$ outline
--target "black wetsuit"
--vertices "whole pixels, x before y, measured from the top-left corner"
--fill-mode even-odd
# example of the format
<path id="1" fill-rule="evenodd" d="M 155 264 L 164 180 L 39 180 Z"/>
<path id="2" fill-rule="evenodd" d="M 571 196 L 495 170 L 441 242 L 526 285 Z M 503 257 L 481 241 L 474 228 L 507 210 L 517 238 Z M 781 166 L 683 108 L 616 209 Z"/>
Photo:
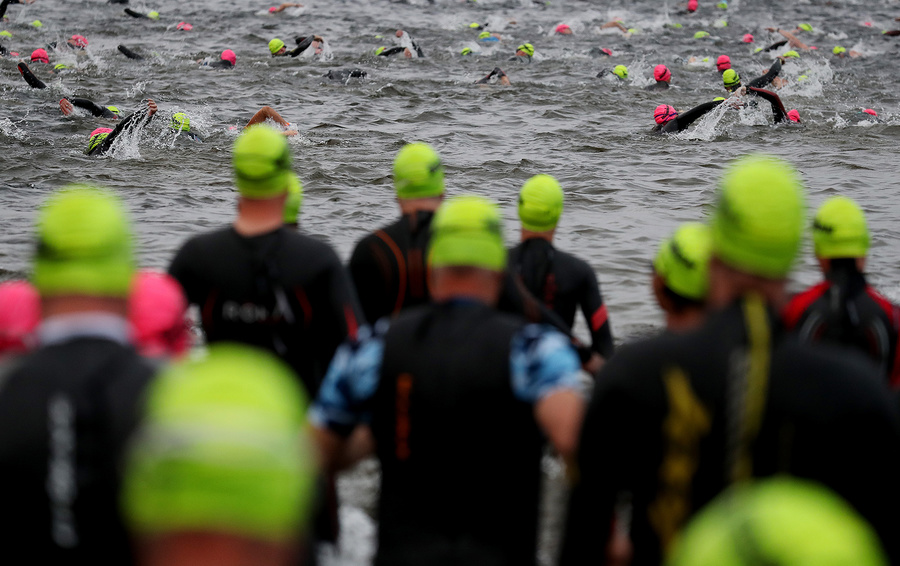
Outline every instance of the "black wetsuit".
<path id="1" fill-rule="evenodd" d="M 127 8 L 123 11 L 128 15 L 135 18 L 147 19 L 151 19 L 148 15 L 135 11 L 129 8 Z"/>
<path id="2" fill-rule="evenodd" d="M 580 305 L 592 338 L 592 349 L 607 359 L 613 355 L 614 347 L 607 308 L 603 301 L 598 280 L 592 268 L 584 261 L 556 248 L 548 241 L 538 238 L 530 238 L 509 251 L 509 265 L 512 272 L 520 277 L 528 291 L 549 309 L 556 313 L 571 330 L 577 309 Z"/>
<path id="3" fill-rule="evenodd" d="M 9 3 L 23 3 L 19 0 L 2 0 L 0 3 L 0 20 L 4 17 L 8 7 Z"/>
<path id="4" fill-rule="evenodd" d="M 788 40 L 787 39 L 783 39 L 783 40 L 778 41 L 762 49 L 762 52 L 769 52 L 773 50 L 781 47 L 787 44 Z"/>
<path id="5" fill-rule="evenodd" d="M 775 315 L 758 299 L 744 299 L 711 316 L 701 329 L 684 335 L 669 334 L 619 349 L 601 372 L 583 426 L 578 452 L 578 481 L 572 493 L 560 566 L 599 563 L 605 556 L 614 509 L 626 493 L 632 505 L 631 532 L 634 566 L 659 565 L 666 551 L 690 517 L 734 481 L 783 473 L 820 482 L 848 501 L 877 531 L 893 564 L 900 558 L 900 482 L 900 417 L 885 382 L 868 361 L 852 353 L 805 344 L 779 326 Z"/>
<path id="6" fill-rule="evenodd" d="M 895 388 L 900 384 L 900 349 L 897 344 L 900 339 L 900 308 L 878 293 L 866 283 L 865 276 L 856 269 L 854 259 L 844 260 L 832 260 L 832 269 L 827 275 L 827 280 L 795 296 L 783 313 L 785 325 L 798 332 L 802 340 L 813 342 L 824 342 L 842 344 L 862 352 L 878 365 L 882 373 Z"/>
<path id="7" fill-rule="evenodd" d="M 665 134 L 681 132 L 687 128 L 695 121 L 721 104 L 724 101 L 711 101 L 700 105 L 690 110 L 680 114 L 675 118 L 662 124 L 657 124 L 651 131 L 652 134 Z"/>
<path id="8" fill-rule="evenodd" d="M 105 338 L 77 337 L 41 348 L 19 361 L 13 361 L 0 378 L 0 487 L 6 516 L 1 537 L 7 552 L 37 564 L 129 564 L 133 562 L 131 544 L 120 516 L 119 487 L 123 452 L 129 436 L 136 424 L 142 392 L 154 371 L 131 347 Z"/>
<path id="9" fill-rule="evenodd" d="M 211 68 L 226 69 L 233 69 L 234 65 L 229 60 L 219 59 L 221 60 L 211 63 L 204 63 L 203 65 Z"/>
<path id="10" fill-rule="evenodd" d="M 296 57 L 303 52 L 307 50 L 315 39 L 313 35 L 305 37 L 299 37 L 295 38 L 296 46 L 294 49 L 280 54 L 273 54 L 272 57 L 281 56 L 285 56 Z"/>
<path id="11" fill-rule="evenodd" d="M 387 57 L 395 55 L 404 52 L 406 48 L 402 46 L 393 46 L 395 47 L 387 48 L 378 53 L 378 56 Z"/>
<path id="12" fill-rule="evenodd" d="M 145 58 L 135 53 L 123 45 L 118 45 L 117 49 L 124 55 L 129 59 L 138 60 L 142 60 Z"/>
<path id="13" fill-rule="evenodd" d="M 106 107 L 102 107 L 87 99 L 75 98 L 67 98 L 72 105 L 89 111 L 93 116 L 111 119 L 118 119 L 119 116 L 107 108 Z"/>
<path id="14" fill-rule="evenodd" d="M 38 89 L 43 89 L 47 88 L 46 84 L 35 76 L 28 66 L 25 62 L 20 62 L 17 66 L 20 73 L 31 88 Z"/>
<path id="15" fill-rule="evenodd" d="M 357 68 L 352 69 L 344 69 L 330 70 L 323 76 L 331 80 L 338 80 L 345 81 L 351 78 L 363 78 L 367 77 L 367 72 Z"/>
<path id="16" fill-rule="evenodd" d="M 745 85 L 749 88 L 761 88 L 771 83 L 774 78 L 777 77 L 781 70 L 782 65 L 780 60 L 776 60 L 765 74 L 752 80 Z"/>
<path id="17" fill-rule="evenodd" d="M 669 82 L 665 81 L 656 81 L 655 84 L 652 84 L 644 88 L 644 90 L 650 91 L 665 90 L 669 90 L 670 86 Z"/>
<path id="18" fill-rule="evenodd" d="M 753 94 L 768 101 L 771 105 L 775 124 L 778 123 L 790 120 L 779 96 L 774 92 L 750 86 L 748 86 L 747 89 L 748 94 Z"/>
<path id="19" fill-rule="evenodd" d="M 134 128 L 141 127 L 147 123 L 152 117 L 147 116 L 147 112 L 135 112 L 117 124 L 115 128 L 104 138 L 102 142 L 84 152 L 88 155 L 102 155 L 111 149 L 112 145 L 121 134 L 125 131 L 130 131 Z"/>
<path id="20" fill-rule="evenodd" d="M 355 336 L 361 318 L 352 286 L 335 252 L 326 244 L 283 227 L 255 237 L 242 237 L 231 227 L 191 238 L 179 250 L 169 268 L 169 273 L 181 283 L 189 302 L 201 308 L 203 328 L 208 342 L 235 341 L 260 347 L 275 353 L 291 365 L 302 381 L 310 395 L 314 395 L 337 347 L 344 339 Z"/>

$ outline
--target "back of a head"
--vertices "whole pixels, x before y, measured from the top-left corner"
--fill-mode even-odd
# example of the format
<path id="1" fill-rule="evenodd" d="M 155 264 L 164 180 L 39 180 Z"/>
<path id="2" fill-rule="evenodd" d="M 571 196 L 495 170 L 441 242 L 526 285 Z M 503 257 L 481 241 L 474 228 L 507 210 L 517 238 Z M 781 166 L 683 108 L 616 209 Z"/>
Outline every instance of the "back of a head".
<path id="1" fill-rule="evenodd" d="M 124 298 L 128 295 L 135 268 L 132 252 L 132 237 L 129 224 L 120 202 L 112 193 L 93 187 L 74 185 L 60 190 L 46 201 L 39 214 L 37 232 L 39 240 L 34 261 L 32 282 L 42 297 L 69 295 Z"/>
<path id="2" fill-rule="evenodd" d="M 729 56 L 725 55 L 720 55 L 717 59 L 716 64 L 718 72 L 723 72 L 728 69 L 731 69 L 731 61 Z"/>
<path id="3" fill-rule="evenodd" d="M 176 131 L 190 132 L 190 118 L 186 113 L 182 112 L 178 112 L 173 114 L 170 122 L 170 128 Z"/>
<path id="4" fill-rule="evenodd" d="M 133 533 L 146 540 L 162 535 L 199 533 L 228 536 L 274 544 L 289 544 L 301 537 L 315 491 L 315 456 L 305 430 L 306 396 L 293 372 L 272 354 L 244 345 L 223 343 L 211 345 L 205 358 L 172 364 L 151 384 L 147 394 L 143 423 L 131 443 L 122 492 L 123 510 Z"/>
<path id="5" fill-rule="evenodd" d="M 284 207 L 283 223 L 287 225 L 297 225 L 303 201 L 303 189 L 302 184 L 296 175 L 292 173 L 288 187 L 288 195 Z"/>
<path id="6" fill-rule="evenodd" d="M 857 203 L 847 197 L 837 196 L 829 199 L 818 209 L 813 222 L 812 228 L 815 253 L 817 257 L 828 259 L 841 258 L 862 258 L 867 256 L 870 242 L 870 237 L 864 213 Z"/>
<path id="7" fill-rule="evenodd" d="M 423 143 L 412 143 L 404 146 L 396 156 L 393 166 L 393 177 L 397 198 L 404 199 L 413 199 L 437 197 L 444 193 L 444 169 L 440 157 L 430 145 Z"/>
<path id="8" fill-rule="evenodd" d="M 708 271 L 712 247 L 711 235 L 708 226 L 700 223 L 685 223 L 680 226 L 670 238 L 662 241 L 653 264 L 655 273 L 661 278 L 666 287 L 679 296 L 698 303 L 704 302 L 709 288 Z"/>
<path id="9" fill-rule="evenodd" d="M 236 185 L 241 196 L 250 199 L 269 199 L 285 195 L 290 181 L 292 157 L 289 145 L 282 133 L 264 124 L 248 127 L 237 139 L 233 147 L 232 160 Z"/>
<path id="10" fill-rule="evenodd" d="M 664 65 L 660 64 L 654 68 L 654 79 L 657 81 L 662 81 L 667 82 L 671 80 L 671 73 L 669 69 Z"/>
<path id="11" fill-rule="evenodd" d="M 797 173 L 789 163 L 771 156 L 752 154 L 735 160 L 728 168 L 720 181 L 718 200 L 711 221 L 713 248 L 713 255 L 732 268 L 742 272 L 774 280 L 784 279 L 789 273 L 797 255 L 802 241 L 805 209 L 803 187 Z"/>
<path id="12" fill-rule="evenodd" d="M 236 55 L 234 51 L 230 49 L 226 49 L 222 51 L 220 56 L 220 60 L 222 60 L 230 62 L 232 66 L 236 65 Z"/>
<path id="13" fill-rule="evenodd" d="M 281 49 L 285 47 L 285 42 L 278 38 L 274 38 L 269 41 L 268 46 L 271 54 L 274 55 L 278 53 Z"/>
<path id="14" fill-rule="evenodd" d="M 559 183 L 552 176 L 541 174 L 531 178 L 523 185 L 518 197 L 518 215 L 524 229 L 534 232 L 547 232 L 555 228 L 563 210 L 564 195 Z"/>
<path id="15" fill-rule="evenodd" d="M 873 529 L 842 499 L 819 484 L 790 477 L 777 477 L 735 487 L 720 496 L 697 514 L 686 528 L 665 564 L 669 566 L 838 566 L 884 566 L 888 564 Z"/>
<path id="16" fill-rule="evenodd" d="M 619 64 L 615 66 L 613 70 L 613 74 L 623 80 L 628 78 L 628 68 L 624 65 Z"/>
<path id="17" fill-rule="evenodd" d="M 429 252 L 429 265 L 434 268 L 445 267 L 474 267 L 494 271 L 502 271 L 506 265 L 506 248 L 503 241 L 501 218 L 497 206 L 491 201 L 480 196 L 467 195 L 455 197 L 442 204 L 436 213 L 431 225 L 432 235 Z"/>
<path id="18" fill-rule="evenodd" d="M 190 349 L 191 339 L 189 324 L 186 318 L 188 304 L 180 285 L 174 278 L 163 272 L 148 270 L 141 270 L 135 276 L 128 304 L 129 318 L 133 332 L 133 341 L 140 354 L 149 357 L 176 357 L 184 354 Z"/>
<path id="19" fill-rule="evenodd" d="M 738 73 L 733 69 L 729 68 L 724 71 L 722 76 L 723 78 L 723 84 L 725 88 L 729 90 L 733 90 L 741 85 L 741 79 Z"/>
<path id="20" fill-rule="evenodd" d="M 40 297 L 32 285 L 24 281 L 7 281 L 0 284 L 0 356 L 8 354 L 22 353 L 32 348 L 35 344 L 34 335 L 40 321 Z"/>

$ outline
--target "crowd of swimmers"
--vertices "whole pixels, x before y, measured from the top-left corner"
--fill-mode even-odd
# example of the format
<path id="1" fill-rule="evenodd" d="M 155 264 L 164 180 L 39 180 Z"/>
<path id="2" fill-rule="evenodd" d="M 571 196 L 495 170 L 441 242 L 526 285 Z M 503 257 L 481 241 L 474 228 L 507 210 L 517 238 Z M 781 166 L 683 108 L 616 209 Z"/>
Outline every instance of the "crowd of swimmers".
<path id="1" fill-rule="evenodd" d="M 498 204 L 482 195 L 446 193 L 444 162 L 431 145 L 407 143 L 394 158 L 392 176 L 399 216 L 360 239 L 345 266 L 329 245 L 302 232 L 303 185 L 293 169 L 292 124 L 266 105 L 249 120 L 230 152 L 237 206 L 232 223 L 191 237 L 175 250 L 166 272 L 138 269 L 135 248 L 140 245 L 122 202 L 109 190 L 74 184 L 55 191 L 37 212 L 29 280 L 0 283 L 0 478 L 8 517 L 0 538 L 35 563 L 282 566 L 316 563 L 339 536 L 335 477 L 364 459 L 379 461 L 376 565 L 535 565 L 537 557 L 542 461 L 547 450 L 562 464 L 568 485 L 559 564 L 804 566 L 810 564 L 881 566 L 900 561 L 900 309 L 866 282 L 871 236 L 862 206 L 842 195 L 820 202 L 809 219 L 805 182 L 789 162 L 756 153 L 734 159 L 716 182 L 708 217 L 684 224 L 659 244 L 646 278 L 666 323 L 658 336 L 617 345 L 596 272 L 588 263 L 553 243 L 565 223 L 566 187 L 538 170 L 518 191 L 516 245 L 508 249 Z M 121 134 L 155 118 L 156 102 L 122 119 L 118 108 L 71 96 L 58 103 L 64 116 L 81 109 L 117 125 L 92 132 L 88 152 L 103 153 Z M 745 84 L 724 55 L 716 61 L 726 90 L 748 105 L 768 102 L 778 123 L 794 119 L 774 92 L 763 88 L 777 79 L 783 59 Z M 806 236 L 811 236 L 823 281 L 791 297 L 786 286 Z M 739 101 L 722 98 L 681 113 L 664 103 L 653 112 L 659 133 L 680 131 L 714 108 Z M 190 117 L 178 111 L 168 125 L 177 134 L 190 133 Z M 297 37 L 295 49 L 319 49 L 321 36 Z M 572 334 L 579 311 L 590 333 L 587 341 Z M 653 70 L 657 83 L 668 83 L 672 72 L 662 65 Z M 509 80 L 499 66 L 479 82 Z M 272 40 L 271 55 L 291 55 L 281 40 Z M 423 56 L 406 32 L 408 56 Z"/>

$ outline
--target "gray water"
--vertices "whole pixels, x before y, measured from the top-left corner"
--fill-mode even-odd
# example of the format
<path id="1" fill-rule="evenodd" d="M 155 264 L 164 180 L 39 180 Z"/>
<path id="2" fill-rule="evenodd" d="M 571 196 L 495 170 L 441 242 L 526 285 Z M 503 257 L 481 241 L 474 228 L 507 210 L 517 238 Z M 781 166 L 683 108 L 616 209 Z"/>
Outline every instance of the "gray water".
<path id="1" fill-rule="evenodd" d="M 263 104 L 274 107 L 302 133 L 292 140 L 296 170 L 306 187 L 301 229 L 331 242 L 345 260 L 362 235 L 397 216 L 390 175 L 393 156 L 407 142 L 422 140 L 435 145 L 445 161 L 449 194 L 477 192 L 501 203 L 509 245 L 516 241 L 515 196 L 522 183 L 537 172 L 555 175 L 564 187 L 567 205 L 557 234 L 557 245 L 588 260 L 598 273 L 616 337 L 620 341 L 648 334 L 662 323 L 649 291 L 649 266 L 659 241 L 683 221 L 704 219 L 722 168 L 735 156 L 754 151 L 771 152 L 792 161 L 803 175 L 811 208 L 838 193 L 857 199 L 867 213 L 873 238 L 869 267 L 871 282 L 891 298 L 900 299 L 898 135 L 898 38 L 881 36 L 881 29 L 900 29 L 900 2 L 893 0 L 802 1 L 734 0 L 726 13 L 705 0 L 695 16 L 676 15 L 676 3 L 654 0 L 600 2 L 556 0 L 546 4 L 515 0 L 387 2 L 304 0 L 305 7 L 270 16 L 265 1 L 192 0 L 131 3 L 132 9 L 161 12 L 160 22 L 124 17 L 121 6 L 98 1 L 38 0 L 35 4 L 10 6 L 7 47 L 22 54 L 78 33 L 91 40 L 87 53 L 51 52 L 51 60 L 77 69 L 56 78 L 38 63 L 31 67 L 51 88 L 32 91 L 19 76 L 14 59 L 0 60 L 0 278 L 25 277 L 28 272 L 36 207 L 53 191 L 71 181 L 99 184 L 115 190 L 127 203 L 137 232 L 141 265 L 164 268 L 180 244 L 189 236 L 227 223 L 233 216 L 235 199 L 229 165 L 230 145 L 250 116 Z M 804 124 L 772 127 L 768 109 L 713 112 L 685 134 L 662 139 L 648 135 L 655 106 L 666 102 L 683 111 L 724 93 L 713 61 L 726 53 L 746 81 L 770 66 L 774 54 L 757 54 L 739 39 L 749 31 L 764 46 L 781 37 L 765 32 L 767 26 L 790 28 L 808 21 L 816 30 L 799 38 L 821 49 L 786 64 L 783 74 L 791 83 L 779 92 L 788 109 L 798 108 Z M 89 131 L 109 123 L 85 115 L 63 118 L 57 107 L 61 96 L 81 96 L 131 112 L 152 98 L 160 105 L 160 116 L 139 139 L 128 140 L 109 157 L 83 156 Z M 326 37 L 326 57 L 270 58 L 265 44 L 276 35 L 287 41 L 310 32 Z M 360 504 L 345 506 L 351 539 L 341 563 L 360 564 L 371 551 L 371 525 Z M 406 29 L 428 54 L 427 59 L 375 58 L 370 52 L 380 45 L 393 45 L 396 29 Z M 168 116 L 186 111 L 205 143 L 191 143 L 167 131 Z M 194 60 L 217 57 L 225 47 L 237 52 L 238 66 L 232 71 L 203 70 Z M 664 92 L 644 92 L 656 63 L 670 66 L 674 88 Z M 796 271 L 794 289 L 815 282 L 818 278 L 808 245 Z M 371 498 L 374 488 L 370 469 L 348 486 L 351 502 Z M 471 85 L 497 64 L 508 71 L 513 87 Z M 366 69 L 369 78 L 342 84 L 321 77 L 331 68 Z M 477 43 L 469 22 L 488 23 L 504 40 L 487 48 Z M 538 51 L 531 65 L 505 61 L 526 40 Z M 629 80 L 623 83 L 594 75 L 621 62 L 630 68 Z M 598 26 L 617 17 L 640 31 L 631 37 Z M 865 53 L 861 59 L 836 60 L 829 54 L 836 44 Z M 120 42 L 149 57 L 144 63 L 127 60 L 115 50 Z M 858 107 L 875 108 L 881 120 L 859 120 Z M 601 59 L 588 55 L 592 47 L 610 47 L 615 56 Z M 553 36 L 559 22 L 573 26 L 574 36 Z M 462 58 L 458 51 L 469 45 L 483 54 Z M 180 20 L 194 24 L 191 33 L 174 30 Z M 711 32 L 712 40 L 692 39 L 698 29 Z M 39 31 L 27 25 L 38 17 L 45 24 Z M 684 63 L 692 55 L 710 62 Z"/>

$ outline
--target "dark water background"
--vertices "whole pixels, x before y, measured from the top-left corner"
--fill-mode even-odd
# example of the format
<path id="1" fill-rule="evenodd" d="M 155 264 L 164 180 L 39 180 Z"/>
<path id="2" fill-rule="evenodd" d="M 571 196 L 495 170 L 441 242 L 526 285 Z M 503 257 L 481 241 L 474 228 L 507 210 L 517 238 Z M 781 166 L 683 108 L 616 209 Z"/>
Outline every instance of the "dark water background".
<path id="1" fill-rule="evenodd" d="M 133 10 L 161 12 L 159 22 L 124 17 L 121 6 L 86 0 L 37 0 L 36 4 L 10 6 L 7 47 L 22 54 L 78 33 L 91 40 L 87 53 L 51 52 L 51 59 L 76 69 L 56 78 L 38 63 L 31 67 L 51 88 L 31 90 L 16 71 L 17 59 L 0 59 L 0 280 L 27 275 L 36 207 L 54 190 L 73 180 L 109 186 L 124 198 L 135 222 L 142 265 L 164 268 L 181 242 L 191 235 L 229 222 L 235 210 L 228 151 L 240 128 L 261 105 L 271 105 L 302 132 L 292 140 L 296 169 L 306 189 L 301 228 L 332 243 L 344 259 L 362 235 L 397 216 L 390 176 L 392 158 L 404 143 L 421 139 L 435 145 L 445 161 L 449 194 L 473 192 L 492 197 L 502 205 L 509 244 L 516 241 L 515 195 L 524 180 L 537 173 L 553 174 L 562 182 L 567 204 L 557 237 L 557 245 L 588 260 L 599 275 L 617 339 L 646 335 L 662 323 L 648 290 L 649 265 L 658 242 L 680 222 L 705 218 L 721 168 L 733 157 L 752 151 L 767 151 L 790 159 L 803 174 L 812 208 L 838 192 L 856 199 L 867 212 L 873 240 L 869 269 L 871 281 L 892 299 L 900 299 L 900 193 L 898 89 L 898 38 L 882 36 L 880 30 L 900 28 L 900 2 L 893 0 L 801 1 L 733 0 L 726 12 L 703 0 L 697 15 L 679 15 L 677 3 L 661 1 L 503 0 L 413 2 L 304 0 L 306 7 L 271 16 L 264 1 L 193 0 L 130 3 Z M 799 38 L 821 49 L 784 65 L 790 84 L 779 92 L 788 108 L 799 108 L 804 124 L 771 127 L 768 109 L 714 112 L 684 135 L 662 139 L 648 136 L 654 107 L 665 102 L 683 110 L 723 94 L 714 58 L 726 53 L 746 80 L 770 66 L 774 54 L 753 55 L 753 46 L 740 43 L 742 34 L 751 32 L 762 46 L 778 39 L 765 26 L 789 28 L 808 21 L 815 31 Z M 63 118 L 57 107 L 61 96 L 81 96 L 131 112 L 151 97 L 160 105 L 160 116 L 139 139 L 127 140 L 111 157 L 95 158 L 82 155 L 89 131 L 110 124 L 83 114 Z M 374 494 L 376 475 L 368 469 L 346 485 L 348 540 L 337 563 L 360 564 L 371 551 L 372 521 L 356 509 Z M 265 44 L 276 35 L 292 45 L 294 35 L 321 34 L 329 41 L 324 58 L 271 59 Z M 393 45 L 396 29 L 406 29 L 424 48 L 427 59 L 377 58 L 370 53 L 378 45 Z M 186 111 L 205 143 L 191 143 L 166 129 L 169 115 Z M 233 71 L 203 70 L 194 60 L 218 55 L 225 47 L 235 50 L 239 62 Z M 664 93 L 643 91 L 658 63 L 671 67 L 674 88 Z M 322 78 L 330 68 L 366 69 L 369 79 L 344 84 Z M 513 87 L 471 85 L 497 64 L 508 71 Z M 796 289 L 817 279 L 809 244 L 795 274 Z M 470 22 L 488 23 L 504 40 L 487 47 L 477 44 Z M 622 62 L 631 68 L 628 82 L 594 78 L 598 71 Z M 536 45 L 536 59 L 529 65 L 505 61 L 526 40 Z M 615 17 L 640 30 L 631 37 L 598 26 Z M 836 44 L 865 53 L 861 59 L 837 60 L 829 54 Z M 144 63 L 127 60 L 115 50 L 120 42 L 149 57 Z M 859 120 L 858 107 L 875 108 L 881 120 Z M 597 59 L 589 54 L 592 47 L 609 47 L 615 56 Z M 574 36 L 553 36 L 559 22 L 573 26 Z M 180 20 L 194 24 L 191 33 L 174 30 Z M 458 54 L 466 45 L 483 54 L 464 58 Z M 697 30 L 710 31 L 713 39 L 693 40 Z M 45 25 L 38 31 L 27 24 L 36 18 Z M 691 55 L 710 61 L 686 64 Z"/>

